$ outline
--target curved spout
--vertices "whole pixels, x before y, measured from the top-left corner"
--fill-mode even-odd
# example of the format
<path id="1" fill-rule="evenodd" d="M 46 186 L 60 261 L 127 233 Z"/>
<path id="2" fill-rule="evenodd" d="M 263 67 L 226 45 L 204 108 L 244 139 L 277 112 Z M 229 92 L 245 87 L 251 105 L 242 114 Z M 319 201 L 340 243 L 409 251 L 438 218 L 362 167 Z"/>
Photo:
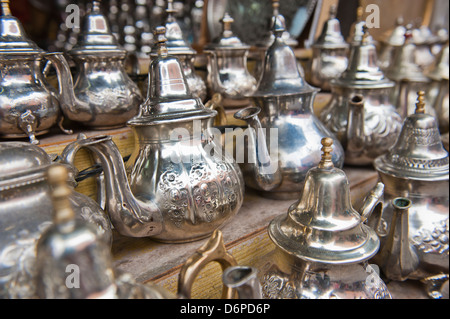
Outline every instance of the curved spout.
<path id="1" fill-rule="evenodd" d="M 77 152 L 82 148 L 86 148 L 93 152 L 102 165 L 106 182 L 103 187 L 106 195 L 105 209 L 108 213 L 112 223 L 119 233 L 125 236 L 134 237 L 149 237 L 157 235 L 162 232 L 162 216 L 160 211 L 156 205 L 149 201 L 142 201 L 136 198 L 133 194 L 128 183 L 125 166 L 121 155 L 116 145 L 109 136 L 98 136 L 100 137 L 82 138 L 70 144 L 66 147 L 61 155 L 63 161 L 73 166 L 74 159 Z"/>
<path id="2" fill-rule="evenodd" d="M 384 274 L 391 280 L 402 281 L 406 280 L 419 266 L 419 260 L 417 254 L 411 245 L 409 239 L 409 224 L 408 217 L 409 209 L 411 206 L 411 201 L 406 198 L 397 198 L 392 201 L 392 205 L 394 209 L 388 237 L 385 244 L 379 254 L 380 266 L 383 270 Z"/>
<path id="3" fill-rule="evenodd" d="M 346 156 L 355 157 L 357 158 L 360 157 L 365 148 L 364 121 L 364 97 L 361 95 L 356 95 L 349 100 L 347 129 L 346 144 L 345 148 L 346 150 Z"/>
<path id="4" fill-rule="evenodd" d="M 254 268 L 243 266 L 234 266 L 236 267 L 231 267 L 225 270 L 223 274 L 223 282 L 225 286 L 236 289 L 238 293 L 239 299 L 262 299 L 261 286 L 257 277 L 258 270 Z"/>
<path id="5" fill-rule="evenodd" d="M 360 210 L 361 220 L 363 223 L 369 220 L 370 217 L 378 205 L 381 205 L 381 201 L 384 194 L 384 190 L 385 186 L 383 183 L 379 182 L 376 185 L 370 192 L 366 197 L 362 206 Z"/>
<path id="6" fill-rule="evenodd" d="M 272 158 L 267 145 L 267 141 L 264 130 L 258 117 L 258 115 L 261 109 L 257 107 L 247 107 L 235 113 L 234 116 L 237 119 L 246 121 L 248 125 L 247 134 L 249 141 L 247 145 L 248 149 L 248 163 L 252 165 L 252 183 L 256 183 L 257 187 L 265 191 L 269 191 L 278 187 L 282 181 L 282 177 L 278 162 L 275 162 Z M 253 161 L 250 160 L 252 157 Z"/>

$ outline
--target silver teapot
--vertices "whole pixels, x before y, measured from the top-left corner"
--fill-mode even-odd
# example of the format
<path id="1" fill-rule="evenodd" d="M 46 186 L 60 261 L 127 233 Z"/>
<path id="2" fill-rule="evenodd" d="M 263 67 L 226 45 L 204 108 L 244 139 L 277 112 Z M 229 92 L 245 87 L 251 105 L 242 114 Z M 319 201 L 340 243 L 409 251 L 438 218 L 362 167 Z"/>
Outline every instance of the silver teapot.
<path id="1" fill-rule="evenodd" d="M 288 212 L 276 218 L 269 224 L 268 231 L 270 238 L 275 245 L 274 250 L 260 260 L 257 265 L 263 297 L 267 299 L 392 299 L 388 289 L 368 260 L 377 253 L 380 243 L 375 231 L 364 223 L 378 205 L 383 193 L 383 184 L 379 183 L 367 196 L 360 213 L 353 209 L 351 203 L 348 179 L 342 170 L 335 168 L 331 160 L 332 138 L 322 139 L 323 151 L 322 159 L 318 166 L 308 172 L 303 193 L 300 199 L 290 207 Z"/>
<path id="2" fill-rule="evenodd" d="M 373 220 L 369 221 L 377 232 L 381 240 L 381 253 L 373 259 L 390 279 L 402 281 L 406 279 L 423 280 L 439 275 L 448 274 L 449 268 L 449 249 L 448 232 L 449 210 L 449 158 L 448 153 L 443 147 L 435 118 L 425 113 L 424 92 L 420 92 L 415 114 L 410 115 L 405 119 L 402 131 L 397 142 L 388 153 L 376 159 L 374 165 L 385 188 L 381 216 L 373 216 Z M 412 203 L 408 204 L 403 201 L 398 202 L 396 198 L 405 198 Z M 402 208 L 409 212 L 397 213 L 396 206 Z"/>
<path id="3" fill-rule="evenodd" d="M 53 209 L 51 197 L 51 190 L 46 173 L 49 168 L 61 165 L 52 161 L 50 156 L 42 149 L 29 143 L 21 142 L 1 142 L 0 147 L 0 298 L 35 298 L 35 291 L 34 280 L 37 275 L 34 265 L 36 260 L 35 246 L 42 233 L 52 225 L 52 215 Z M 95 227 L 95 235 L 97 239 L 102 241 L 109 250 L 112 242 L 112 234 L 110 222 L 105 213 L 95 201 L 86 196 L 74 191 L 70 195 L 68 200 L 78 220 L 83 220 Z M 66 181 L 70 183 L 70 187 L 75 187 L 74 173 L 71 166 L 67 168 L 72 170 Z"/>
<path id="4" fill-rule="evenodd" d="M 313 54 L 313 58 L 311 64 L 311 84 L 321 88 L 322 89 L 328 91 L 331 89 L 330 84 L 330 80 L 337 78 L 345 71 L 348 65 L 348 53 L 349 45 L 345 40 L 341 32 L 340 22 L 336 17 L 337 6 L 332 6 L 330 12 L 328 20 L 325 22 L 320 35 L 316 41 L 312 44 Z"/>
<path id="5" fill-rule="evenodd" d="M 74 85 L 69 65 L 59 53 L 48 57 L 63 80 L 60 91 L 62 111 L 67 119 L 79 123 L 92 129 L 108 129 L 124 126 L 126 122 L 138 113 L 140 104 L 144 101 L 142 95 L 137 85 L 133 82 L 125 71 L 124 64 L 127 54 L 126 50 L 120 46 L 111 31 L 107 19 L 100 11 L 100 1 L 93 1 L 91 10 L 84 17 L 77 43 L 72 49 L 67 52 L 74 61 L 77 66 L 76 80 Z"/>
<path id="6" fill-rule="evenodd" d="M 207 97 L 207 87 L 205 81 L 196 72 L 194 62 L 197 52 L 197 51 L 192 48 L 186 40 L 180 25 L 177 21 L 175 15 L 176 11 L 173 5 L 173 0 L 167 0 L 167 11 L 166 9 L 167 16 L 165 24 L 167 41 L 166 45 L 170 55 L 177 57 L 181 65 L 191 92 L 194 97 L 198 97 L 203 101 L 205 101 Z M 153 47 L 150 55 L 154 58 L 158 56 L 157 50 L 158 50 L 156 43 Z"/>
<path id="7" fill-rule="evenodd" d="M 110 137 L 102 136 L 77 140 L 66 147 L 62 155 L 63 160 L 68 163 L 73 163 L 74 156 L 80 148 L 85 147 L 93 152 L 99 159 L 105 174 L 106 209 L 116 230 L 123 235 L 134 237 L 148 237 L 165 242 L 185 242 L 197 240 L 210 236 L 213 231 L 221 226 L 237 213 L 243 203 L 244 185 L 242 174 L 238 166 L 231 157 L 224 153 L 208 135 L 211 123 L 218 112 L 205 107 L 200 100 L 192 95 L 178 59 L 168 54 L 164 27 L 157 27 L 156 32 L 156 40 L 158 44 L 158 57 L 152 60 L 150 67 L 148 99 L 141 106 L 140 114 L 126 123 L 133 129 L 136 146 L 125 168 L 123 160 L 117 147 Z"/>
<path id="8" fill-rule="evenodd" d="M 56 91 L 47 81 L 41 70 L 41 65 L 48 57 L 47 53 L 40 48 L 28 38 L 19 20 L 10 14 L 9 1 L 1 1 L 2 13 L 0 20 L 0 65 L 1 69 L 0 76 L 0 136 L 8 139 L 28 137 L 30 142 L 34 144 L 40 144 L 36 136 L 47 133 L 54 125 L 59 124 L 61 129 L 66 133 L 72 133 L 63 129 L 61 124 L 63 120 L 60 109 L 60 96 Z M 64 79 L 58 77 L 60 88 Z"/>
<path id="9" fill-rule="evenodd" d="M 332 97 L 330 101 L 321 112 L 320 119 L 330 131 L 336 135 L 346 151 L 345 163 L 358 166 L 371 165 L 374 159 L 387 151 L 395 142 L 401 129 L 402 119 L 389 99 L 389 95 L 395 84 L 387 79 L 377 64 L 377 55 L 375 47 L 366 27 L 365 34 L 358 45 L 352 44 L 347 70 L 338 78 L 331 81 Z"/>
<path id="10" fill-rule="evenodd" d="M 257 81 L 249 72 L 247 68 L 247 57 L 250 46 L 245 44 L 236 36 L 232 32 L 231 26 L 234 21 L 232 17 L 227 12 L 221 21 L 223 25 L 223 31 L 221 35 L 210 43 L 206 45 L 203 52 L 208 55 L 208 85 L 212 94 L 219 93 L 223 96 L 223 107 L 237 107 L 248 106 L 250 102 L 248 96 L 252 95 L 256 89 Z"/>
<path id="11" fill-rule="evenodd" d="M 278 199 L 291 199 L 299 196 L 308 170 L 320 163 L 320 139 L 333 135 L 319 120 L 314 114 L 312 110 L 313 101 L 318 89 L 311 86 L 303 79 L 297 67 L 294 52 L 283 40 L 284 28 L 281 23 L 275 22 L 273 31 L 276 37 L 274 42 L 267 52 L 263 73 L 259 82 L 257 91 L 251 96 L 252 102 L 257 106 L 243 109 L 234 114 L 234 118 L 248 122 L 248 144 L 244 147 L 248 152 L 249 159 L 243 162 L 241 166 L 244 174 L 246 185 L 257 190 L 265 196 Z M 344 159 L 344 151 L 338 141 L 334 138 L 335 148 L 333 152 L 333 161 L 337 167 L 342 167 Z"/>
<path id="12" fill-rule="evenodd" d="M 387 70 L 391 65 L 393 61 L 394 55 L 396 50 L 404 44 L 405 39 L 406 27 L 404 26 L 404 22 L 402 17 L 398 17 L 396 21 L 396 25 L 395 25 L 394 29 L 389 32 L 389 35 L 380 41 L 379 53 L 378 64 L 383 71 Z"/>

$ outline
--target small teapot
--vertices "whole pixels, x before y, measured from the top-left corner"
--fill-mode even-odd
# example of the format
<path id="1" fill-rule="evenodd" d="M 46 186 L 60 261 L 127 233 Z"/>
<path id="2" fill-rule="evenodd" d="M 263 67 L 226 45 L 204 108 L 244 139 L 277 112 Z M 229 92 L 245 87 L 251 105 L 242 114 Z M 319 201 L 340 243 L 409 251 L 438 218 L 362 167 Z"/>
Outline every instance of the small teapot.
<path id="1" fill-rule="evenodd" d="M 365 34 L 358 45 L 352 45 L 347 70 L 338 78 L 331 81 L 332 97 L 330 101 L 321 112 L 320 119 L 329 130 L 334 133 L 347 152 L 345 159 L 345 164 L 361 166 L 370 165 L 376 157 L 388 151 L 391 146 L 395 143 L 401 128 L 402 119 L 389 99 L 389 95 L 395 84 L 386 78 L 378 66 L 376 48 L 368 32 L 368 28 L 364 27 Z M 356 96 L 356 100 L 352 101 Z"/>
<path id="2" fill-rule="evenodd" d="M 351 203 L 348 179 L 342 170 L 335 168 L 331 160 L 332 139 L 325 137 L 322 141 L 323 158 L 317 167 L 311 169 L 308 173 L 301 198 L 289 208 L 288 212 L 276 218 L 269 224 L 268 233 L 275 246 L 274 250 L 260 260 L 257 265 L 263 297 L 267 299 L 392 299 L 385 284 L 367 261 L 378 252 L 380 242 L 375 231 L 364 223 L 378 206 L 383 193 L 383 184 L 379 183 L 367 196 L 361 210 L 361 214 L 354 210 Z"/>
<path id="3" fill-rule="evenodd" d="M 51 188 L 46 173 L 49 168 L 61 165 L 52 161 L 51 157 L 42 149 L 29 143 L 21 142 L 1 142 L 0 147 L 0 298 L 34 298 L 35 288 L 33 284 L 36 276 L 36 270 L 33 266 L 36 259 L 35 245 L 42 233 L 52 225 L 52 213 Z M 111 247 L 112 239 L 112 232 L 110 222 L 105 213 L 95 201 L 80 193 L 73 191 L 68 199 L 77 220 L 84 220 L 95 228 L 95 236 L 103 242 L 106 247 Z M 66 182 L 70 183 L 71 188 L 75 186 L 73 167 L 66 167 L 71 170 Z"/>
<path id="4" fill-rule="evenodd" d="M 226 12 L 222 20 L 223 26 L 223 31 L 221 35 L 205 47 L 203 52 L 208 55 L 208 84 L 212 93 L 220 93 L 223 97 L 223 107 L 237 107 L 248 106 L 250 102 L 248 96 L 252 95 L 256 90 L 257 80 L 247 71 L 247 57 L 250 46 L 243 43 L 238 37 L 234 35 L 231 29 L 231 25 L 234 21 L 232 17 Z"/>
<path id="5" fill-rule="evenodd" d="M 449 267 L 448 232 L 449 208 L 449 158 L 448 153 L 443 147 L 435 118 L 425 113 L 424 92 L 419 92 L 419 100 L 416 107 L 416 112 L 405 119 L 402 131 L 397 142 L 388 153 L 377 158 L 374 163 L 375 168 L 386 187 L 383 200 L 383 208 L 379 216 L 373 216 L 369 222 L 377 232 L 381 241 L 381 254 L 374 257 L 374 261 L 382 267 L 387 276 L 394 280 L 403 280 L 407 279 L 422 280 L 441 274 L 448 274 Z M 395 213 L 399 207 L 407 208 L 408 213 Z M 394 262 L 387 261 L 398 256 L 406 257 Z M 410 203 L 403 201 L 396 198 L 406 198 Z"/>
<path id="6" fill-rule="evenodd" d="M 396 24 L 393 30 L 391 30 L 388 36 L 380 41 L 379 55 L 378 64 L 383 71 L 387 70 L 391 65 L 393 61 L 394 55 L 396 50 L 404 44 L 405 38 L 406 28 L 404 25 L 404 21 L 402 17 L 397 17 Z"/>
<path id="7" fill-rule="evenodd" d="M 126 123 L 133 129 L 136 145 L 126 167 L 117 147 L 110 137 L 102 136 L 77 140 L 66 147 L 61 156 L 65 162 L 72 163 L 78 150 L 85 147 L 97 156 L 103 168 L 106 182 L 102 193 L 106 194 L 106 209 L 116 230 L 124 236 L 139 237 L 148 237 L 165 242 L 185 242 L 197 240 L 210 236 L 213 231 L 221 226 L 237 213 L 243 203 L 244 185 L 242 174 L 238 166 L 231 157 L 221 151 L 212 138 L 208 138 L 209 127 L 217 112 L 205 107 L 199 98 L 192 95 L 178 59 L 168 54 L 164 27 L 157 27 L 156 32 L 156 40 L 158 44 L 158 57 L 152 60 L 150 67 L 148 98 L 141 106 L 140 114 Z"/>
<path id="8" fill-rule="evenodd" d="M 349 45 L 345 40 L 341 32 L 340 22 L 336 17 L 337 7 L 333 5 L 330 9 L 329 19 L 324 24 L 322 31 L 318 39 L 312 44 L 313 54 L 313 58 L 311 64 L 311 84 L 321 88 L 327 91 L 331 89 L 329 81 L 340 76 L 346 69 L 348 65 L 348 53 Z"/>
<path id="9" fill-rule="evenodd" d="M 106 17 L 100 11 L 100 1 L 93 1 L 91 10 L 84 16 L 82 28 L 79 34 L 77 44 L 67 52 L 75 62 L 78 69 L 75 84 L 74 84 L 69 65 L 60 53 L 49 57 L 57 72 L 64 81 L 60 89 L 62 111 L 66 118 L 84 125 L 92 129 L 110 129 L 124 126 L 126 122 L 138 113 L 140 104 L 144 101 L 142 95 L 138 87 L 130 78 L 126 72 L 123 64 L 127 54 L 126 50 L 120 46 L 111 31 Z"/>
<path id="10" fill-rule="evenodd" d="M 0 21 L 0 71 L 0 136 L 10 139 L 28 137 L 31 144 L 39 144 L 39 140 L 35 136 L 47 133 L 51 127 L 58 124 L 63 132 L 70 134 L 71 130 L 65 130 L 61 125 L 63 120 L 60 109 L 60 96 L 52 86 L 48 83 L 40 69 L 42 62 L 50 56 L 28 38 L 19 20 L 11 14 L 8 0 L 1 0 L 2 14 Z M 59 76 L 58 79 L 60 88 L 64 79 Z"/>
<path id="11" fill-rule="evenodd" d="M 254 106 L 243 109 L 235 113 L 234 118 L 244 120 L 248 123 L 248 144 L 242 148 L 248 151 L 248 160 L 240 162 L 244 174 L 246 185 L 257 190 L 266 197 L 278 199 L 291 199 L 299 196 L 308 170 L 320 162 L 320 148 L 314 143 L 319 143 L 322 138 L 333 135 L 320 121 L 314 114 L 312 110 L 313 101 L 318 89 L 311 86 L 304 80 L 296 66 L 297 62 L 293 51 L 283 40 L 284 27 L 282 23 L 274 22 L 274 28 L 275 40 L 267 52 L 263 73 L 259 82 L 257 91 L 251 96 Z M 337 139 L 333 136 L 336 147 L 333 151 L 333 161 L 336 166 L 342 167 L 344 159 L 344 152 Z"/>

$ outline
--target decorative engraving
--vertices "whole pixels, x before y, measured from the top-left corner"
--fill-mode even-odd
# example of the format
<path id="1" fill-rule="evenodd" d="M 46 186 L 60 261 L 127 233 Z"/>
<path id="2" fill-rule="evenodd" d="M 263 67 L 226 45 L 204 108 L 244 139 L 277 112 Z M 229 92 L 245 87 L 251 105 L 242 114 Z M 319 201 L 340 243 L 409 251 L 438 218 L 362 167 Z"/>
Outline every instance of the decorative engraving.
<path id="1" fill-rule="evenodd" d="M 292 299 L 296 298 L 295 287 L 286 276 L 282 276 L 274 272 L 269 272 L 264 276 L 263 281 L 262 287 L 263 299 Z"/>
<path id="2" fill-rule="evenodd" d="M 161 175 L 160 180 L 158 186 L 159 190 L 164 194 L 165 199 L 163 200 L 164 204 L 164 207 L 168 213 L 169 219 L 177 228 L 181 228 L 184 221 L 187 215 L 187 210 L 189 206 L 189 197 L 188 190 L 184 187 L 185 185 L 178 173 L 172 170 L 169 170 Z"/>
<path id="3" fill-rule="evenodd" d="M 425 253 L 443 255 L 449 257 L 449 219 L 447 219 L 435 224 L 432 230 L 426 229 L 420 229 L 417 233 L 413 238 L 414 243 L 418 249 Z"/>
<path id="4" fill-rule="evenodd" d="M 429 146 L 436 145 L 441 143 L 441 141 L 438 129 L 435 127 L 429 128 L 423 129 L 425 128 L 415 128 L 410 121 L 406 121 L 404 125 L 404 129 L 408 134 L 405 141 L 409 144 L 414 144 L 418 145 Z"/>

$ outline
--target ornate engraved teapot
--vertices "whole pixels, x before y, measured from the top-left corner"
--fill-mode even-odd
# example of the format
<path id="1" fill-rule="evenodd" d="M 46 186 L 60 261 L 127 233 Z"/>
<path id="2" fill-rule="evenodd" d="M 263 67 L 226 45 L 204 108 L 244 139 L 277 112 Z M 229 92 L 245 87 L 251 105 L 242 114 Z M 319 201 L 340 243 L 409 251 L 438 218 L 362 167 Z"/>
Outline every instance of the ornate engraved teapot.
<path id="1" fill-rule="evenodd" d="M 208 135 L 211 122 L 218 112 L 204 107 L 200 99 L 193 97 L 182 71 L 182 67 L 176 57 L 168 55 L 164 27 L 157 27 L 157 39 L 159 56 L 153 60 L 150 66 L 148 99 L 141 106 L 140 114 L 127 123 L 133 130 L 136 138 L 135 149 L 127 163 L 127 170 L 118 149 L 109 137 L 102 136 L 79 140 L 67 146 L 62 155 L 65 162 L 72 163 L 76 152 L 84 146 L 98 156 L 104 170 L 105 178 L 106 209 L 115 228 L 122 235 L 134 237 L 147 237 L 166 242 L 185 242 L 197 240 L 206 237 L 236 214 L 243 202 L 244 186 L 242 174 L 238 166 L 231 157 L 224 153 Z"/>
<path id="2" fill-rule="evenodd" d="M 173 6 L 173 0 L 167 0 L 167 18 L 165 23 L 167 43 L 166 44 L 169 54 L 178 58 L 181 65 L 191 92 L 194 97 L 198 97 L 203 101 L 205 101 L 207 97 L 207 88 L 203 79 L 195 72 L 194 61 L 197 51 L 192 48 L 184 37 L 182 30 L 174 15 L 176 11 Z M 151 56 L 154 58 L 158 56 L 157 49 L 157 45 L 155 44 L 152 49 Z"/>
<path id="3" fill-rule="evenodd" d="M 448 234 L 449 206 L 449 158 L 448 153 L 443 147 L 435 118 L 425 113 L 424 100 L 424 92 L 420 92 L 415 114 L 410 115 L 405 119 L 402 131 L 395 146 L 386 154 L 376 159 L 374 165 L 385 187 L 381 216 L 373 216 L 373 220 L 369 221 L 380 237 L 381 241 L 382 252 L 373 260 L 382 267 L 386 275 L 394 280 L 403 280 L 407 279 L 424 280 L 437 275 L 448 274 L 449 265 Z M 409 213 L 400 213 L 395 216 L 396 206 L 408 208 Z M 396 203 L 398 197 L 405 198 L 410 201 L 410 205 L 401 205 L 402 201 Z M 393 264 L 387 259 L 397 259 Z M 403 223 L 401 228 L 397 227 L 399 222 Z M 398 256 L 406 257 L 398 260 Z"/>
<path id="4" fill-rule="evenodd" d="M 345 158 L 345 163 L 352 165 L 370 165 L 376 157 L 388 151 L 391 146 L 395 143 L 401 128 L 402 119 L 389 100 L 389 94 L 395 84 L 386 78 L 378 66 L 376 49 L 366 27 L 365 34 L 359 45 L 352 45 L 348 69 L 338 78 L 331 81 L 332 97 L 330 101 L 320 114 L 320 119 L 331 132 L 335 134 L 348 154 Z M 356 95 L 358 101 L 350 102 Z"/>
<path id="5" fill-rule="evenodd" d="M 336 17 L 337 6 L 332 6 L 330 10 L 330 15 L 328 20 L 324 24 L 321 34 L 312 46 L 313 52 L 313 57 L 311 67 L 311 84 L 319 87 L 327 91 L 331 89 L 329 81 L 340 76 L 346 69 L 348 65 L 348 52 L 349 46 L 342 35 L 341 31 L 340 22 Z"/>
<path id="6" fill-rule="evenodd" d="M 276 37 L 274 42 L 267 52 L 264 68 L 257 90 L 251 97 L 253 102 L 257 107 L 250 107 L 241 110 L 234 115 L 236 119 L 245 120 L 248 124 L 248 145 L 243 148 L 248 150 L 249 159 L 241 165 L 244 174 L 246 185 L 259 191 L 265 196 L 282 199 L 291 199 L 299 196 L 308 170 L 320 163 L 320 139 L 333 135 L 319 120 L 314 114 L 312 110 L 313 101 L 318 89 L 310 86 L 301 76 L 296 66 L 297 62 L 293 50 L 281 39 L 284 29 L 281 24 L 275 22 L 274 33 Z M 335 139 L 335 148 L 333 152 L 333 161 L 337 167 L 342 167 L 344 159 L 344 152 L 339 142 Z"/>
<path id="7" fill-rule="evenodd" d="M 35 245 L 41 235 L 52 223 L 52 210 L 51 191 L 46 173 L 48 168 L 61 165 L 53 162 L 48 154 L 38 147 L 26 142 L 1 142 L 0 147 L 0 298 L 35 298 L 34 279 L 37 275 L 34 266 L 36 256 Z M 95 228 L 96 237 L 101 239 L 107 247 L 111 245 L 112 239 L 111 225 L 105 213 L 95 201 L 88 197 L 77 192 L 72 192 L 68 199 L 77 219 L 86 221 Z M 73 172 L 68 178 L 69 183 L 74 186 Z"/>
<path id="8" fill-rule="evenodd" d="M 140 104 L 144 101 L 142 95 L 138 87 L 127 74 L 123 65 L 127 54 L 126 50 L 121 47 L 112 33 L 106 18 L 100 11 L 100 1 L 93 1 L 92 9 L 85 15 L 77 43 L 68 53 L 75 62 L 78 69 L 75 84 L 73 84 L 72 75 L 68 63 L 59 55 L 54 55 L 49 58 L 64 81 L 61 87 L 61 107 L 65 117 L 93 129 L 107 129 L 124 126 L 126 122 L 138 113 Z"/>
<path id="9" fill-rule="evenodd" d="M 63 120 L 60 110 L 60 97 L 54 88 L 48 83 L 40 69 L 42 62 L 49 56 L 32 41 L 26 35 L 22 25 L 16 17 L 12 16 L 9 7 L 9 1 L 1 0 L 2 12 L 0 19 L 0 65 L 1 69 L 0 76 L 0 136 L 7 138 L 19 138 L 28 137 L 31 143 L 40 144 L 35 135 L 41 135 L 47 133 L 51 127 L 58 123 L 65 133 L 72 133 L 63 129 L 61 125 Z M 58 77 L 60 88 L 64 79 Z"/>
<path id="10" fill-rule="evenodd" d="M 352 208 L 348 180 L 344 172 L 334 166 L 331 160 L 332 139 L 326 138 L 322 140 L 323 150 L 322 160 L 319 165 L 308 172 L 303 193 L 300 199 L 290 207 L 288 213 L 275 218 L 270 224 L 268 230 L 271 239 L 275 245 L 275 249 L 261 260 L 257 267 L 260 271 L 260 279 L 263 297 L 269 299 L 377 299 L 391 299 L 390 293 L 384 283 L 367 262 L 379 250 L 379 240 L 374 230 L 364 224 L 378 204 L 383 192 L 383 184 L 379 183 L 367 196 L 360 214 Z"/>
<path id="11" fill-rule="evenodd" d="M 224 107 L 237 107 L 248 106 L 250 102 L 248 96 L 252 95 L 256 90 L 257 80 L 247 71 L 247 57 L 250 46 L 243 43 L 238 37 L 234 35 L 231 29 L 231 25 L 234 21 L 232 17 L 226 12 L 222 20 L 223 26 L 223 31 L 221 35 L 205 47 L 203 52 L 208 54 L 208 85 L 212 93 L 220 93 L 224 98 L 223 102 Z"/>

